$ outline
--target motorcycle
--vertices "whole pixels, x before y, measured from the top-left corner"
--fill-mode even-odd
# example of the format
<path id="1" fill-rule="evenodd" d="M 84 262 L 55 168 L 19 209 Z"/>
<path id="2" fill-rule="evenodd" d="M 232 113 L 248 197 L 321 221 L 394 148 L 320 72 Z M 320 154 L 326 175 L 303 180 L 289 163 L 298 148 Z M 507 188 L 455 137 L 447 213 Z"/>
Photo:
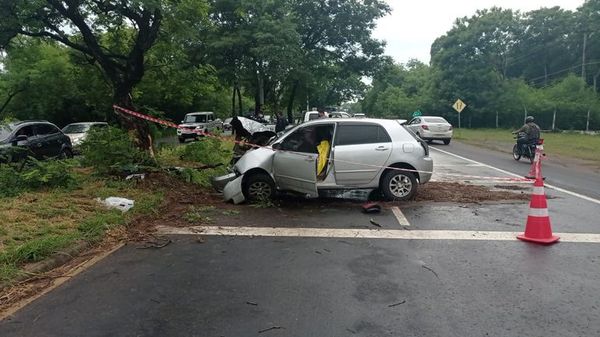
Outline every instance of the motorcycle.
<path id="1" fill-rule="evenodd" d="M 514 138 L 518 143 L 513 146 L 513 150 L 512 152 L 514 160 L 519 161 L 523 157 L 529 159 L 533 164 L 535 156 L 537 143 L 525 143 L 519 144 L 518 141 L 519 140 L 524 138 L 528 136 L 524 133 L 518 133 Z"/>

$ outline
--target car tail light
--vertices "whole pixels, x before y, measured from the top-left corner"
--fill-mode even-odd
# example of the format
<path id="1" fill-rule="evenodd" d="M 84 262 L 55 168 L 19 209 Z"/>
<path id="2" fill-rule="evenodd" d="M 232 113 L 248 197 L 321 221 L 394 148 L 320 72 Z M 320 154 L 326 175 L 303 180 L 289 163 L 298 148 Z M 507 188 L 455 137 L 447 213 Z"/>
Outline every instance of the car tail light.
<path id="1" fill-rule="evenodd" d="M 428 125 L 421 125 L 421 128 L 425 130 L 429 130 L 429 129 Z"/>

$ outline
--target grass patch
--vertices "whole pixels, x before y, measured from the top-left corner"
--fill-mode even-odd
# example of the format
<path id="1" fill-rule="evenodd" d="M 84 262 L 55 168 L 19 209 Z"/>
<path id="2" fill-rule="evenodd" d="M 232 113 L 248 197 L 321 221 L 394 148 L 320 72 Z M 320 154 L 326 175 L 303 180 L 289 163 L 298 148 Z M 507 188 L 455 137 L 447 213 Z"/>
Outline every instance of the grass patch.
<path id="1" fill-rule="evenodd" d="M 82 176 L 80 186 L 71 190 L 57 189 L 23 193 L 19 197 L 3 198 L 0 204 L 0 218 L 4 219 L 0 225 L 0 284 L 8 284 L 20 274 L 20 269 L 24 264 L 40 261 L 79 242 L 97 243 L 101 240 L 107 230 L 124 224 L 135 215 L 150 213 L 157 209 L 162 200 L 162 192 L 145 190 L 135 187 L 135 182 L 114 181 Z M 135 207 L 129 212 L 125 213 L 107 208 L 95 199 L 109 196 L 120 196 L 135 200 Z"/>
<path id="2" fill-rule="evenodd" d="M 542 133 L 541 137 L 544 139 L 544 151 L 550 156 L 555 155 L 580 159 L 590 161 L 597 165 L 600 165 L 600 136 L 574 133 Z M 508 152 L 512 152 L 512 147 L 515 142 L 511 133 L 512 130 L 502 129 L 465 129 L 463 128 L 454 130 L 454 138 L 463 142 L 503 151 Z"/>

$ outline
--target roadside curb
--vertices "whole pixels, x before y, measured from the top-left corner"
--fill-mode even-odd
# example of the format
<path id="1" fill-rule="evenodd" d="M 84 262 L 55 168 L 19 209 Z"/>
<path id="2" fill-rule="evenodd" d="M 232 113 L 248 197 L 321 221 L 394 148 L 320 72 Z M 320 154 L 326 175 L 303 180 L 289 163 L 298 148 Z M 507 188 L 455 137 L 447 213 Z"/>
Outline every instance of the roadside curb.
<path id="1" fill-rule="evenodd" d="M 85 251 L 93 247 L 91 243 L 84 241 L 80 241 L 75 245 L 59 252 L 56 252 L 48 258 L 41 261 L 25 265 L 23 269 L 26 273 L 22 273 L 14 279 L 12 280 L 10 284 L 6 283 L 0 283 L 0 292 L 13 285 L 27 280 L 32 277 L 31 274 L 41 274 L 61 266 L 72 260 L 75 257 Z"/>

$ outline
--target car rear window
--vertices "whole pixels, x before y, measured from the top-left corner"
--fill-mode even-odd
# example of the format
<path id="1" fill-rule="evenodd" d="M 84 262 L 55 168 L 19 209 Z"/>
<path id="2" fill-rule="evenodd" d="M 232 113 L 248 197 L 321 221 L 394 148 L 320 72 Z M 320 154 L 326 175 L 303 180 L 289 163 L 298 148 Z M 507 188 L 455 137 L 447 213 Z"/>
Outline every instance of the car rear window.
<path id="1" fill-rule="evenodd" d="M 338 129 L 336 137 L 336 145 L 348 145 L 365 144 L 376 143 L 391 142 L 391 139 L 383 127 L 375 124 L 341 124 Z"/>
<path id="2" fill-rule="evenodd" d="M 89 124 L 70 124 L 63 128 L 63 132 L 66 134 L 84 133 L 87 132 L 90 126 Z"/>
<path id="3" fill-rule="evenodd" d="M 423 117 L 423 119 L 425 122 L 432 123 L 447 123 L 447 122 L 444 118 L 438 117 Z"/>

